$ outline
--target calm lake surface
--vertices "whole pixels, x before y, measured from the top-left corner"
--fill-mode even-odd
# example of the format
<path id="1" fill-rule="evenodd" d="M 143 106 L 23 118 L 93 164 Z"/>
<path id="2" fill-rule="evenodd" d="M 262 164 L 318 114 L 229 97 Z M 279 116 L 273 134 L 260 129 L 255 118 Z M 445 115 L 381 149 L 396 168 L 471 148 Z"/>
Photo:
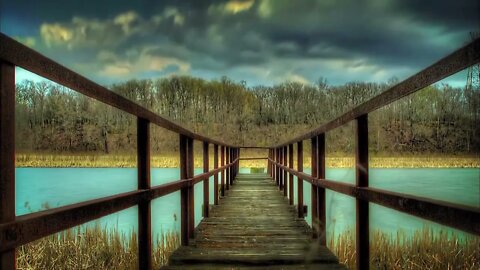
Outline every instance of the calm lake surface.
<path id="1" fill-rule="evenodd" d="M 83 201 L 135 190 L 137 169 L 133 168 L 16 168 L 16 214 L 22 215 L 48 208 L 53 208 Z M 480 207 L 480 169 L 370 169 L 370 186 L 387 190 L 432 198 L 476 207 Z M 378 229 L 395 235 L 399 230 L 409 234 L 427 225 L 432 228 L 458 232 L 434 223 L 370 203 L 370 230 Z M 354 228 L 355 220 L 355 200 L 347 196 L 327 190 L 327 226 L 328 238 L 345 230 Z M 152 228 L 154 234 L 173 230 L 180 231 L 180 192 L 176 192 L 152 201 Z M 102 227 L 116 228 L 125 233 L 137 230 L 137 207 L 132 208 L 110 215 L 88 224 L 89 225 L 99 222 Z M 180 179 L 179 169 L 173 168 L 152 169 L 152 185 L 157 185 Z M 355 182 L 355 173 L 353 169 L 327 169 L 325 178 L 350 183 Z M 201 209 L 203 201 L 203 185 L 200 183 L 195 186 L 195 224 L 201 221 Z M 310 205 L 310 185 L 304 181 L 304 199 L 306 205 Z M 213 176 L 210 180 L 210 202 L 213 203 Z M 240 173 L 250 173 L 250 168 L 242 168 Z M 311 224 L 310 212 L 305 219 Z M 197 168 L 195 174 L 201 173 L 203 169 Z M 294 190 L 296 194 L 296 179 Z M 307 174 L 311 171 L 306 169 Z"/>

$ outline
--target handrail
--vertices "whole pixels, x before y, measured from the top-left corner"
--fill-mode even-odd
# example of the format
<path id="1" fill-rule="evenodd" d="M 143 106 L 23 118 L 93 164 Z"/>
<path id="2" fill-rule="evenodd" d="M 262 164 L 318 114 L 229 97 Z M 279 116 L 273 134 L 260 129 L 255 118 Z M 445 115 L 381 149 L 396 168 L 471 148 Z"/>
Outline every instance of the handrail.
<path id="1" fill-rule="evenodd" d="M 236 146 L 232 145 L 195 133 L 168 119 L 159 115 L 124 97 L 94 82 L 48 58 L 0 32 L 0 60 L 7 62 L 20 67 L 71 89 L 106 104 L 117 108 L 132 115 L 148 120 L 149 122 L 176 133 L 184 135 L 193 139 L 210 143 L 220 145 L 236 148 Z"/>
<path id="2" fill-rule="evenodd" d="M 326 201 L 325 190 L 329 189 L 356 198 L 356 269 L 368 269 L 370 264 L 369 221 L 369 202 L 374 203 L 468 232 L 473 234 L 480 235 L 480 208 L 467 206 L 421 197 L 382 190 L 368 187 L 369 177 L 369 167 L 368 114 L 401 98 L 416 92 L 423 88 L 466 68 L 480 62 L 480 37 L 472 42 L 380 94 L 329 122 L 301 135 L 270 148 L 267 171 L 287 197 L 287 187 L 290 204 L 294 205 L 293 176 L 297 176 L 297 210 L 299 218 L 304 218 L 303 191 L 303 181 L 311 182 L 311 208 L 312 222 L 319 224 L 320 231 L 324 232 L 326 227 Z M 326 133 L 350 122 L 355 121 L 355 167 L 356 181 L 354 185 L 325 180 L 325 141 Z M 312 176 L 303 173 L 303 140 L 311 140 L 311 160 Z M 293 167 L 293 144 L 297 144 L 297 171 Z M 320 238 L 320 244 L 326 245 L 326 238 Z"/>
<path id="3" fill-rule="evenodd" d="M 194 236 L 194 185 L 203 181 L 204 217 L 208 217 L 209 197 L 209 177 L 214 175 L 214 187 L 217 191 L 220 172 L 222 193 L 232 185 L 239 170 L 239 147 L 215 140 L 193 132 L 172 121 L 160 116 L 128 99 L 105 88 L 25 46 L 0 32 L 0 184 L 0 268 L 7 270 L 16 269 L 15 248 L 46 236 L 122 210 L 138 204 L 138 269 L 152 269 L 152 253 L 151 200 L 177 191 L 181 191 L 181 245 L 187 245 Z M 87 96 L 137 117 L 137 173 L 138 189 L 134 191 L 114 195 L 16 217 L 15 209 L 15 66 L 21 67 Z M 150 163 L 150 127 L 151 123 L 179 134 L 180 150 L 180 180 L 154 187 L 151 186 Z M 193 139 L 203 142 L 203 173 L 194 176 Z M 214 145 L 214 169 L 209 171 L 209 143 Z M 218 193 L 215 191 L 214 204 L 218 204 Z M 222 167 L 218 166 L 219 157 Z M 220 157 L 218 151 L 221 146 Z M 247 146 L 244 148 L 257 148 Z"/>
<path id="4" fill-rule="evenodd" d="M 291 144 L 314 137 L 343 125 L 360 117 L 387 105 L 403 97 L 407 96 L 468 67 L 480 62 L 480 37 L 473 41 L 462 48 L 459 49 L 419 72 L 360 105 L 352 109 L 338 117 L 328 122 L 301 135 L 269 148 L 277 148 Z"/>
<path id="5" fill-rule="evenodd" d="M 123 210 L 136 205 L 143 200 L 152 200 L 172 193 L 180 190 L 183 188 L 192 186 L 201 181 L 221 171 L 229 168 L 235 165 L 238 160 L 238 158 L 231 163 L 206 173 L 200 174 L 188 179 L 175 181 L 153 187 L 150 189 L 138 190 L 68 205 L 52 209 L 37 212 L 16 217 L 15 221 L 0 224 L 0 252 L 6 251 L 61 231 L 99 218 L 109 214 Z"/>
<path id="6" fill-rule="evenodd" d="M 324 188 L 356 198 L 368 201 L 412 215 L 445 225 L 473 234 L 480 235 L 480 209 L 475 207 L 451 203 L 444 201 L 431 199 L 426 197 L 415 196 L 368 187 L 358 187 L 352 184 L 344 183 L 333 180 L 323 179 L 301 172 L 299 172 L 271 159 L 268 159 L 282 169 L 315 186 Z"/>

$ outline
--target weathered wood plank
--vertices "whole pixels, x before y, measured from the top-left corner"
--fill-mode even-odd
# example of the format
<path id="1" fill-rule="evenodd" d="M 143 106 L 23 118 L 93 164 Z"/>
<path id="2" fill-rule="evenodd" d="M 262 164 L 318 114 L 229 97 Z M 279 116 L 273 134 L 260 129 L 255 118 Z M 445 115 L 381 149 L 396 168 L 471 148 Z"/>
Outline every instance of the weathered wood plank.
<path id="1" fill-rule="evenodd" d="M 295 206 L 289 204 L 289 199 L 284 197 L 270 177 L 265 174 L 238 174 L 235 183 L 223 198 L 219 199 L 219 204 L 212 207 L 209 217 L 202 220 L 195 231 L 195 239 L 187 246 L 183 246 L 173 253 L 169 261 L 170 265 L 164 269 L 242 269 L 266 266 L 281 269 L 345 269 L 332 252 L 311 238 L 312 231 L 303 218 L 299 218 Z"/>

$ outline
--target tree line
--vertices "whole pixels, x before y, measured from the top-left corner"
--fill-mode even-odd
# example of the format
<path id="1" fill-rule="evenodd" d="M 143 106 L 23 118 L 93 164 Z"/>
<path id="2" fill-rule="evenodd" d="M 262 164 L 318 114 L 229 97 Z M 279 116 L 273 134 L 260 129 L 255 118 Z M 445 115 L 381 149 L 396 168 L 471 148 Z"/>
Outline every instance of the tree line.
<path id="1" fill-rule="evenodd" d="M 309 85 L 291 82 L 270 86 L 247 87 L 244 82 L 234 82 L 226 77 L 211 81 L 185 76 L 151 80 L 133 80 L 110 86 L 111 90 L 163 116 L 202 134 L 239 145 L 274 145 L 323 124 L 380 93 L 396 83 L 395 78 L 385 83 L 352 82 L 337 86 L 329 85 L 325 79 L 319 79 L 317 83 Z M 100 103 L 57 84 L 45 81 L 35 82 L 27 80 L 16 84 L 16 146 L 18 151 L 28 152 L 37 151 L 60 152 L 116 153 L 135 151 L 136 146 L 136 119 L 116 109 Z M 478 118 L 480 94 L 479 90 L 467 90 L 443 84 L 430 86 L 414 94 L 393 103 L 369 115 L 370 150 L 380 154 L 401 153 L 477 153 L 480 146 Z M 354 144 L 354 124 L 327 133 L 327 146 L 329 151 L 352 152 Z M 152 128 L 152 152 L 177 151 L 178 140 L 176 135 L 161 128 Z"/>

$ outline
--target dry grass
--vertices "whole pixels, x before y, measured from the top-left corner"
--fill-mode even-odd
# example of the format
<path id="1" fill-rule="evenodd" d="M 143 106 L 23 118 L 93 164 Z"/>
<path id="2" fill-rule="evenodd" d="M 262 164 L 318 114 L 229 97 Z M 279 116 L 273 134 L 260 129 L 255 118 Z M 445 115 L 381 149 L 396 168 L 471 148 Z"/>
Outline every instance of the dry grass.
<path id="1" fill-rule="evenodd" d="M 113 155 L 94 155 L 80 154 L 76 155 L 58 154 L 40 154 L 18 153 L 16 156 L 16 167 L 85 167 L 132 168 L 137 166 L 136 156 L 123 154 Z M 369 164 L 371 168 L 480 168 L 480 158 L 471 156 L 400 156 L 398 157 L 370 157 Z M 179 168 L 179 158 L 178 153 L 167 153 L 161 156 L 157 155 L 151 157 L 151 166 L 155 168 Z M 327 157 L 326 162 L 326 166 L 332 168 L 354 168 L 354 157 Z M 267 164 L 266 160 L 242 160 L 240 166 L 247 168 L 265 168 Z M 195 166 L 199 168 L 203 166 L 202 156 L 196 155 L 194 160 Z M 311 163 L 309 156 L 304 156 L 304 167 L 309 168 Z M 209 164 L 213 164 L 213 159 L 211 156 Z M 294 165 L 296 168 L 296 161 Z"/>
<path id="2" fill-rule="evenodd" d="M 125 234 L 113 229 L 102 228 L 98 225 L 91 227 L 80 227 L 67 230 L 58 234 L 52 235 L 26 245 L 19 247 L 17 254 L 17 261 L 18 269 L 132 269 L 136 269 L 137 261 L 137 238 L 136 233 Z M 166 264 L 171 252 L 177 248 L 180 242 L 178 233 L 170 232 L 163 235 L 156 240 L 156 245 L 153 256 L 154 266 L 157 269 Z"/>
<path id="3" fill-rule="evenodd" d="M 370 269 L 470 269 L 475 270 L 479 269 L 480 261 L 480 237 L 468 237 L 464 239 L 460 239 L 457 235 L 443 231 L 435 231 L 428 228 L 424 228 L 409 236 L 399 231 L 395 236 L 378 231 L 371 233 L 370 260 Z M 350 269 L 355 269 L 355 236 L 354 231 L 348 230 L 341 234 L 335 239 L 330 239 L 328 245 L 331 250 L 339 257 L 340 262 L 345 264 Z"/>

